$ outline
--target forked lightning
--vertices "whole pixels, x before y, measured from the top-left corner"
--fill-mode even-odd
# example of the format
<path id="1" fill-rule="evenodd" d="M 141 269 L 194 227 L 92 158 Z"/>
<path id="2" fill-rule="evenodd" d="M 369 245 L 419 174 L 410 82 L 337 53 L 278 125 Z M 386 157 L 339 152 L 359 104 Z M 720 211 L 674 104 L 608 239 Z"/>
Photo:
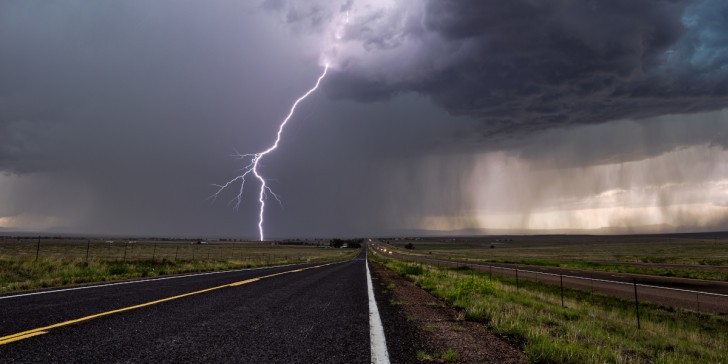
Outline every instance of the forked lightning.
<path id="1" fill-rule="evenodd" d="M 248 163 L 242 170 L 242 174 L 233 178 L 224 184 L 213 184 L 219 189 L 210 197 L 215 200 L 220 193 L 232 185 L 239 181 L 240 185 L 238 193 L 231 201 L 236 201 L 235 208 L 238 209 L 242 200 L 245 182 L 248 175 L 252 173 L 260 182 L 260 189 L 258 199 L 260 204 L 258 225 L 260 241 L 264 241 L 264 231 L 263 226 L 264 222 L 265 200 L 268 194 L 271 194 L 274 198 L 279 199 L 267 185 L 266 180 L 260 173 L 258 169 L 260 160 L 265 156 L 276 150 L 281 139 L 284 128 L 294 114 L 297 106 L 301 102 L 318 89 L 319 85 L 326 75 L 330 65 L 326 64 L 322 73 L 318 78 L 314 86 L 294 102 L 288 114 L 279 126 L 275 141 L 269 148 L 259 153 L 243 154 L 237 153 L 234 157 L 240 160 L 248 161 Z"/>

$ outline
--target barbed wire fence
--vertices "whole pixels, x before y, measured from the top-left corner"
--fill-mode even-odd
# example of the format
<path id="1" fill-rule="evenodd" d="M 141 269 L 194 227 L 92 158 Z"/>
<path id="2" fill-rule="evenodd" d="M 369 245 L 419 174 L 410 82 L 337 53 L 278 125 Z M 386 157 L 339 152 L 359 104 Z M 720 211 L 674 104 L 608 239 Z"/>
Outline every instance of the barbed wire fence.
<path id="1" fill-rule="evenodd" d="M 640 303 L 648 302 L 659 305 L 728 317 L 728 295 L 719 293 L 698 290 L 659 286 L 659 285 L 640 283 L 638 276 L 632 276 L 630 282 L 612 280 L 559 273 L 542 272 L 516 265 L 506 266 L 502 264 L 489 264 L 431 258 L 422 256 L 413 256 L 396 253 L 384 255 L 400 260 L 418 263 L 426 263 L 443 268 L 467 267 L 491 276 L 498 275 L 515 279 L 517 290 L 522 280 L 547 284 L 560 287 L 563 307 L 563 292 L 564 288 L 586 291 L 622 298 L 628 300 L 634 300 L 636 320 L 639 328 L 639 309 Z"/>

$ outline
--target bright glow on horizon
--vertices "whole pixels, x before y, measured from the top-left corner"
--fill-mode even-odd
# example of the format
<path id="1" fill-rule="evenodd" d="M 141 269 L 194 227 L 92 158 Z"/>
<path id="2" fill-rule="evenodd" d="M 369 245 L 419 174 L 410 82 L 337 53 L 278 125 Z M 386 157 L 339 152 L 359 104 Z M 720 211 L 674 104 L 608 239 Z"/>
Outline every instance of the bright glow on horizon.
<path id="1" fill-rule="evenodd" d="M 550 168 L 542 163 L 501 152 L 486 153 L 479 157 L 469 176 L 464 182 L 467 187 L 461 192 L 464 203 L 459 213 L 431 213 L 414 221 L 410 228 L 439 231 L 478 230 L 508 231 L 514 233 L 534 231 L 591 231 L 601 233 L 699 231 L 712 230 L 725 230 L 728 221 L 728 151 L 716 146 L 700 145 L 674 150 L 641 160 L 570 168 Z"/>

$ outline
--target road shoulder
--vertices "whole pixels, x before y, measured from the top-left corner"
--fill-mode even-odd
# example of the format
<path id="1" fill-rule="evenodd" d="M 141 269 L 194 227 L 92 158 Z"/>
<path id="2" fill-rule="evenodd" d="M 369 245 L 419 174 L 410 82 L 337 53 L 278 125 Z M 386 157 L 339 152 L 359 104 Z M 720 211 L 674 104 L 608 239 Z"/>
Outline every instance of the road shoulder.
<path id="1" fill-rule="evenodd" d="M 392 363 L 452 362 L 461 363 L 525 363 L 526 359 L 523 353 L 489 331 L 486 325 L 480 323 L 465 321 L 463 313 L 447 306 L 444 302 L 379 264 L 370 262 L 377 300 L 382 318 Z"/>

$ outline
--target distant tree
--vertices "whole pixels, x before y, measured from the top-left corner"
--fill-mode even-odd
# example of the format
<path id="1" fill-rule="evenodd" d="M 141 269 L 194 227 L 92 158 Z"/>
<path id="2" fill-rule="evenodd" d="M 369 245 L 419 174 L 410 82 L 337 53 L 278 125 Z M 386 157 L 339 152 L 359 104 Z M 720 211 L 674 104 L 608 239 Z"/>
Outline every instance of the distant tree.
<path id="1" fill-rule="evenodd" d="M 362 246 L 364 239 L 351 239 L 347 240 L 341 239 L 331 239 L 329 245 L 332 247 L 336 248 L 340 248 L 345 244 L 347 244 L 347 247 L 350 248 L 358 249 Z"/>
<path id="2" fill-rule="evenodd" d="M 339 248 L 343 245 L 344 241 L 341 239 L 332 239 L 330 242 L 330 246 L 335 248 Z"/>
<path id="3" fill-rule="evenodd" d="M 411 243 L 409 243 L 405 245 L 405 249 L 412 250 L 416 249 L 415 248 L 413 244 L 413 243 L 409 242 Z"/>

